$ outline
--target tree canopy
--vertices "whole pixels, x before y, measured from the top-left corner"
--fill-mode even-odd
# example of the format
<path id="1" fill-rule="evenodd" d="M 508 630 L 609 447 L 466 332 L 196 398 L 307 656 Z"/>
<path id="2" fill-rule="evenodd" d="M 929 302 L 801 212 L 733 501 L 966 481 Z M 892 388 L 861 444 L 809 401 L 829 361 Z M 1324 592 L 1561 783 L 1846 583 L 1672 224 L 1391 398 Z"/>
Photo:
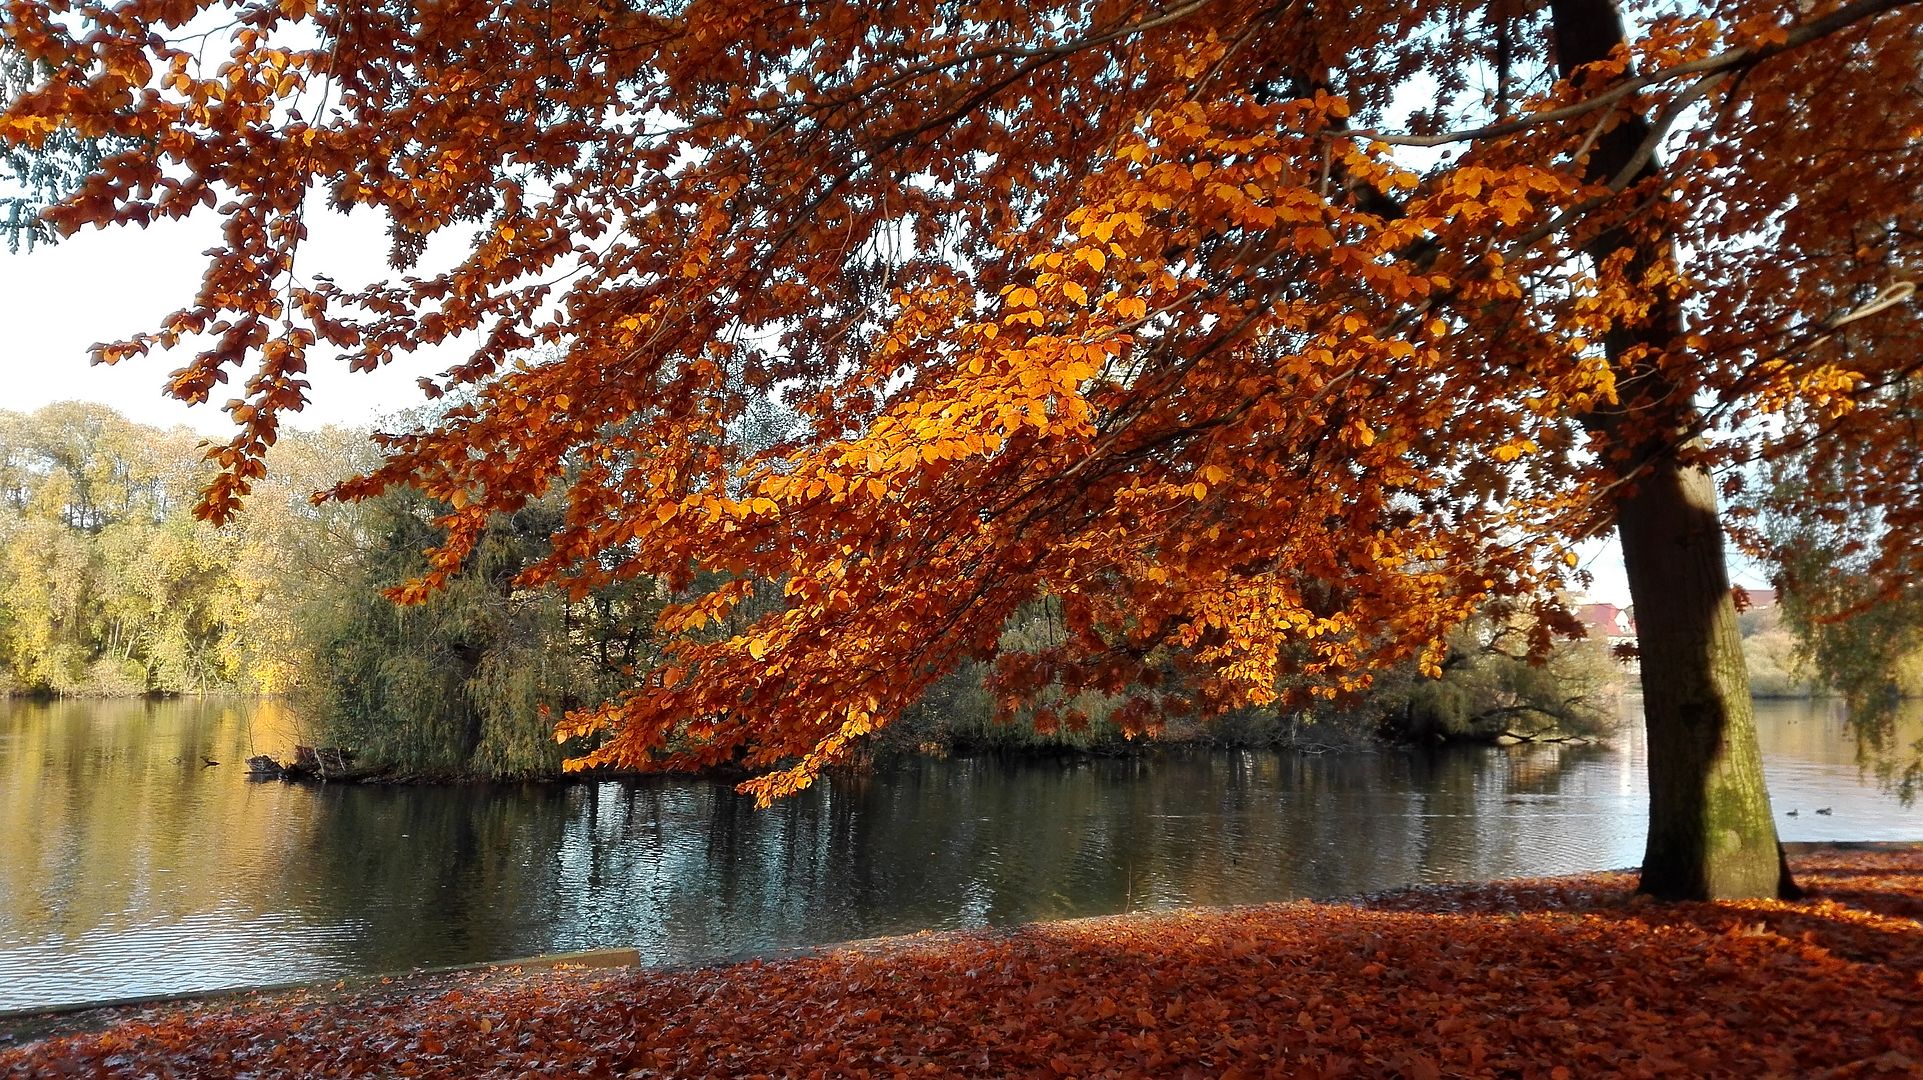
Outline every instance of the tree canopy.
<path id="1" fill-rule="evenodd" d="M 384 464 L 331 493 L 351 500 L 410 483 L 453 507 L 428 575 L 395 591 L 417 601 L 459 570 L 490 520 L 562 488 L 566 510 L 548 555 L 521 576 L 585 590 L 647 574 L 672 590 L 659 627 L 677 637 L 656 676 L 560 727 L 606 738 L 580 766 L 745 764 L 764 799 L 795 790 L 967 657 L 987 657 L 1016 606 L 1043 594 L 1060 604 L 1061 644 L 1002 658 L 996 687 L 1008 703 L 1091 689 L 1130 696 L 1123 724 L 1359 686 L 1373 667 L 1415 656 L 1436 667 L 1447 632 L 1493 598 L 1536 607 L 1544 636 L 1569 625 L 1543 597 L 1572 578 L 1573 544 L 1619 524 L 1644 625 L 1654 759 L 1686 765 L 1686 798 L 1658 778 L 1654 821 L 1678 821 L 1677 864 L 1711 861 L 1725 833 L 1754 861 L 1775 846 L 1742 690 L 1716 662 L 1734 634 L 1710 472 L 1821 444 L 1858 462 L 1849 500 L 1878 509 L 1867 572 L 1893 589 L 1916 570 L 1923 513 L 1912 421 L 1922 326 L 1908 305 L 1923 243 L 1923 9 L 1915 0 L 1610 4 L 1607 0 L 1323 4 L 1203 0 L 839 4 L 742 2 L 10 0 L 6 44 L 45 74 L 6 100 L 0 144 L 43 150 L 63 136 L 121 145 L 45 216 L 56 230 L 214 213 L 226 228 L 198 291 L 160 326 L 98 349 L 107 363 L 161 348 L 188 352 L 168 392 L 197 402 L 240 380 L 203 512 L 225 519 L 258 479 L 281 418 L 304 403 L 310 362 L 374 368 L 419 347 L 460 340 L 466 358 L 422 389 L 478 388 L 427 429 L 388 436 Z M 342 284 L 297 258 L 322 209 L 375 208 L 391 222 L 393 281 Z M 711 629 L 767 581 L 785 598 L 733 633 Z M 1765 885 L 1679 871 L 1661 893 L 1755 892 Z M 438 234 L 466 241 L 450 265 L 418 265 Z"/>

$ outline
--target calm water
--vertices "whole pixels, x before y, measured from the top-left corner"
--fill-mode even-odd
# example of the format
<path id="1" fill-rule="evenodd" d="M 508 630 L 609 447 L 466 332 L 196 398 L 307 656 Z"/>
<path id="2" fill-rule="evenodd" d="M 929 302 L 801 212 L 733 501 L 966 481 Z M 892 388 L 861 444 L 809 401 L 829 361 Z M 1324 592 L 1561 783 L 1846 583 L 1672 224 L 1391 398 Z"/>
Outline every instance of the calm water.
<path id="1" fill-rule="evenodd" d="M 862 779 L 828 783 L 766 812 L 715 784 L 666 781 L 531 788 L 312 787 L 246 781 L 242 761 L 253 751 L 284 751 L 292 724 L 275 703 L 193 702 L 0 704 L 0 1009 L 383 971 L 594 947 L 635 946 L 650 963 L 676 963 L 927 928 L 973 927 L 1155 907 L 1354 894 L 1402 884 L 1613 868 L 1639 861 L 1646 812 L 1640 735 L 1629 725 L 1613 746 L 1303 756 L 1228 751 L 1087 762 L 906 761 Z M 1762 731 L 1775 805 L 1785 839 L 1923 839 L 1923 807 L 1904 805 L 1858 764 L 1856 744 L 1829 704 L 1765 704 Z M 1903 747 L 1923 736 L 1923 719 L 1911 715 L 1897 735 Z"/>

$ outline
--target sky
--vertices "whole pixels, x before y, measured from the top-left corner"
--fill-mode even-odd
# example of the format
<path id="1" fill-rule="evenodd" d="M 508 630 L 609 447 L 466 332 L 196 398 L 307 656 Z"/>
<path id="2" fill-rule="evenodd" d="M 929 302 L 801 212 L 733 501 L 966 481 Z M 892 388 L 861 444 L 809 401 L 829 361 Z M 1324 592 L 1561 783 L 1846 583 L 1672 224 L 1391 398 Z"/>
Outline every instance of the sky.
<path id="1" fill-rule="evenodd" d="M 163 395 L 167 374 L 186 357 L 158 353 L 110 366 L 89 364 L 89 346 L 154 328 L 162 317 L 188 303 L 203 271 L 200 253 L 217 242 L 213 220 L 79 234 L 57 245 L 11 256 L 0 249 L 0 409 L 28 412 L 55 401 L 80 400 L 106 404 L 139 423 L 165 427 L 184 425 L 209 436 L 224 437 L 231 429 L 220 407 L 227 394 L 192 409 Z M 309 407 L 286 420 L 291 426 L 366 425 L 423 401 L 414 379 L 443 370 L 456 356 L 447 352 L 408 359 L 373 373 L 355 373 L 315 358 Z M 347 216 L 315 206 L 297 270 L 331 272 L 344 284 L 357 284 L 385 274 L 386 236 L 371 212 Z M 1618 546 L 1612 539 L 1586 543 L 1578 550 L 1582 565 L 1596 580 L 1585 592 L 1591 600 L 1627 605 L 1630 597 Z M 1768 584 L 1751 566 L 1732 563 L 1735 581 L 1751 589 Z"/>
<path id="2" fill-rule="evenodd" d="M 187 353 L 138 355 L 113 366 L 89 364 L 90 346 L 155 329 L 164 316 L 189 304 L 204 270 L 200 254 L 218 241 L 216 221 L 209 219 L 78 234 L 56 245 L 10 255 L 0 248 L 0 408 L 28 412 L 55 401 L 80 400 L 104 403 L 137 422 L 164 427 L 184 425 L 207 435 L 226 436 L 232 428 L 220 405 L 237 394 L 216 392 L 207 404 L 190 407 L 163 395 L 168 374 L 186 361 Z M 372 373 L 353 373 L 315 358 L 311 373 L 310 405 L 287 421 L 293 427 L 314 428 L 330 424 L 365 425 L 422 401 L 415 379 L 448 366 L 446 357 L 419 358 Z M 313 229 L 300 254 L 297 270 L 327 269 L 345 284 L 368 280 L 383 273 L 388 241 L 371 214 L 344 215 L 312 213 Z"/>

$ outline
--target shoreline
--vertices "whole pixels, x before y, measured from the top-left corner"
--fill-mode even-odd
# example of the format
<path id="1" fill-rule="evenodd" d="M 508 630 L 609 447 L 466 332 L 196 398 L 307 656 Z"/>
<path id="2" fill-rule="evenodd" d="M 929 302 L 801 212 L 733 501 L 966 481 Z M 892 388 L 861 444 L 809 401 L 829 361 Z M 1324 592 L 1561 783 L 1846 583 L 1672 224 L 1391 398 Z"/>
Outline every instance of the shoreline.
<path id="1" fill-rule="evenodd" d="M 866 770 L 875 763 L 919 758 L 1028 762 L 1137 760 L 1163 753 L 1242 751 L 1287 754 L 1406 753 L 1455 749 L 1508 749 L 1519 746 L 1604 747 L 1621 735 L 1621 727 L 1597 734 L 1553 735 L 1524 738 L 1506 734 L 1403 739 L 1353 729 L 1329 728 L 1326 740 L 1306 737 L 1310 731 L 1270 738 L 1215 737 L 1201 729 L 1172 736 L 1108 739 L 1092 744 L 1006 742 L 969 737 L 918 743 L 904 737 L 889 741 L 889 730 L 882 733 L 881 744 L 832 769 L 830 773 Z M 320 775 L 311 768 L 268 754 L 285 773 L 247 775 L 251 783 L 286 782 L 307 785 L 339 784 L 402 787 L 538 786 L 564 788 L 579 784 L 664 777 L 735 785 L 757 774 L 728 764 L 690 772 L 607 770 L 492 776 L 473 772 L 422 770 L 378 762 L 347 766 L 343 775 Z M 60 702 L 143 702 L 155 704 L 182 700 L 253 702 L 286 701 L 286 695 L 263 695 L 221 690 L 196 693 L 121 696 L 0 694 L 0 700 L 42 705 Z M 1792 696 L 1755 695 L 1755 701 L 1781 702 L 1841 700 L 1828 695 Z"/>
<path id="2" fill-rule="evenodd" d="M 1058 746 L 954 745 L 935 753 L 916 746 L 881 747 L 867 756 L 830 766 L 823 777 L 862 772 L 879 764 L 909 760 L 977 760 L 1025 763 L 1143 760 L 1159 754 L 1247 752 L 1310 755 L 1409 753 L 1451 750 L 1504 750 L 1532 746 L 1603 747 L 1613 737 L 1579 735 L 1522 739 L 1456 739 L 1408 742 L 1377 738 L 1339 739 L 1327 742 L 1291 741 L 1247 742 L 1213 740 L 1205 738 L 1167 740 L 1145 739 L 1116 745 Z M 281 782 L 305 785 L 338 784 L 383 787 L 421 787 L 528 786 L 561 788 L 584 783 L 657 780 L 703 781 L 732 786 L 760 774 L 734 766 L 717 766 L 697 771 L 598 770 L 512 777 L 406 771 L 399 767 L 374 765 L 350 768 L 345 775 L 325 777 L 309 773 L 248 777 L 255 783 Z"/>
<path id="3" fill-rule="evenodd" d="M 0 1040 L 0 1076 L 45 1065 L 40 1056 L 81 1054 L 130 1039 L 191 1047 L 224 1030 L 263 1032 L 325 1020 L 333 1039 L 355 1040 L 396 1025 L 435 1024 L 460 1012 L 451 1003 L 482 1000 L 511 1014 L 521 1004 L 543 1023 L 614 997 L 675 998 L 695 986 L 734 994 L 751 1013 L 765 1005 L 753 987 L 772 972 L 809 981 L 855 970 L 879 987 L 965 957 L 972 966 L 1040 953 L 1102 958 L 1111 967 L 1176 948 L 1174 979 L 1192 963 L 1239 965 L 1245 959 L 1228 928 L 1253 927 L 1293 943 L 1267 957 L 1284 972 L 1302 966 L 1308 953 L 1328 961 L 1330 943 L 1348 939 L 1358 918 L 1397 949 L 1420 951 L 1450 937 L 1431 921 L 1452 918 L 1464 932 L 1485 933 L 1534 921 L 1563 934 L 1580 925 L 1598 933 L 1641 925 L 1644 931 L 1604 950 L 1598 962 L 1664 943 L 1680 928 L 1696 934 L 1687 955 L 1715 952 L 1730 941 L 1770 938 L 1784 963 L 1813 963 L 1845 957 L 1855 975 L 1892 970 L 1907 976 L 1908 1000 L 1886 997 L 1913 1034 L 1923 1020 L 1923 842 L 1809 843 L 1787 845 L 1793 864 L 1817 893 L 1807 901 L 1656 905 L 1630 897 L 1628 872 L 1406 888 L 1346 899 L 1109 915 L 983 931 L 951 931 L 851 941 L 686 967 L 646 969 L 632 950 L 607 950 L 323 983 L 74 1007 L 0 1017 L 0 1033 L 22 1041 L 14 1047 Z M 1854 925 L 1873 927 L 1868 941 L 1893 954 L 1877 958 L 1817 940 Z M 1806 933 L 1730 933 L 1771 922 L 1809 926 Z M 991 1008 L 975 987 L 948 987 L 962 1006 Z M 1785 996 L 1799 1000 L 1807 990 L 1788 977 L 1779 986 Z M 452 1045 L 452 1038 L 424 1038 L 423 1046 Z M 1090 946 L 1128 942 L 1118 953 Z M 1551 953 L 1530 963 L 1561 964 Z M 1330 978 L 1357 978 L 1338 969 Z M 1923 1045 L 1910 1060 L 1923 1063 Z"/>

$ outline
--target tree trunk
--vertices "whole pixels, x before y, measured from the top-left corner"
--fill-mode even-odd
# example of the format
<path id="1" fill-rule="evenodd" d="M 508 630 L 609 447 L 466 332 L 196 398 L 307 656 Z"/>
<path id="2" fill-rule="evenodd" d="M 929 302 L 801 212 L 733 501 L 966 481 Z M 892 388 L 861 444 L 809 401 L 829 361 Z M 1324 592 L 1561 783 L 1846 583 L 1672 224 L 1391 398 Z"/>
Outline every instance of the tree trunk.
<path id="1" fill-rule="evenodd" d="M 1680 464 L 1669 455 L 1639 479 L 1633 492 L 1617 502 L 1618 526 L 1635 610 L 1647 731 L 1650 823 L 1639 891 L 1672 900 L 1771 897 L 1795 891 L 1782 859 L 1766 789 L 1736 615 L 1731 598 L 1713 480 L 1700 466 Z"/>
<path id="2" fill-rule="evenodd" d="M 1622 370 L 1629 353 L 1644 346 L 1660 350 L 1682 335 L 1683 313 L 1673 298 L 1655 297 L 1645 321 L 1617 326 L 1604 344 L 1618 371 L 1620 406 L 1585 417 L 1586 427 L 1600 435 L 1623 483 L 1615 507 L 1638 633 L 1648 746 L 1650 823 L 1640 891 L 1670 900 L 1798 896 L 1778 841 L 1763 775 L 1746 670 L 1730 590 L 1714 480 L 1701 466 L 1685 460 L 1696 417 L 1689 390 L 1653 362 Z M 1583 65 L 1606 57 L 1626 38 L 1614 0 L 1551 0 L 1558 70 L 1566 78 Z M 1596 266 L 1627 250 L 1632 278 L 1674 262 L 1671 237 L 1619 227 L 1602 231 L 1583 246 Z M 1645 119 L 1631 114 L 1597 139 L 1585 172 L 1593 183 L 1613 177 L 1634 161 L 1649 130 Z M 1638 181 L 1659 171 L 1652 154 L 1637 172 Z"/>

